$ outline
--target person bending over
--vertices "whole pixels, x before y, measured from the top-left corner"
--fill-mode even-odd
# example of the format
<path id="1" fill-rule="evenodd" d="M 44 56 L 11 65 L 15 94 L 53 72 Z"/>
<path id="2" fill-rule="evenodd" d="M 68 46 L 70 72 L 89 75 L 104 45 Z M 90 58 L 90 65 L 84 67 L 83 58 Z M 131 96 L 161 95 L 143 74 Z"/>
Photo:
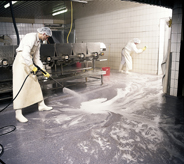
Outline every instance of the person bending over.
<path id="1" fill-rule="evenodd" d="M 20 122 L 26 122 L 29 120 L 23 116 L 22 113 L 22 108 L 24 108 L 36 103 L 38 103 L 38 110 L 41 111 L 47 110 L 51 110 L 52 108 L 45 105 L 41 88 L 36 75 L 35 75 L 37 71 L 37 67 L 35 67 L 33 63 L 37 65 L 42 69 L 44 69 L 42 63 L 40 59 L 40 40 L 44 41 L 48 40 L 48 38 L 52 36 L 52 32 L 50 28 L 47 27 L 37 28 L 37 33 L 29 33 L 24 36 L 16 50 L 16 55 L 15 59 L 13 63 L 13 98 L 16 96 L 28 74 L 33 70 L 34 74 L 30 74 L 25 83 L 22 89 L 17 97 L 14 101 L 13 103 L 13 107 L 15 110 L 15 115 L 16 119 Z M 50 77 L 50 75 L 47 71 L 45 75 L 43 76 Z"/>

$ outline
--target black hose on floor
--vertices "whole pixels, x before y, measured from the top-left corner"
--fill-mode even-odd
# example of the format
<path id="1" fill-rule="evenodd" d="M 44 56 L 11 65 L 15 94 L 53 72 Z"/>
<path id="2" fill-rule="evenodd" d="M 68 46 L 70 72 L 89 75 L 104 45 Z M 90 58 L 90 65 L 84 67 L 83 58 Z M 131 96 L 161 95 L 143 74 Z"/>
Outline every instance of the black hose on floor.
<path id="1" fill-rule="evenodd" d="M 17 94 L 11 102 L 1 110 L 0 111 L 1 112 L 5 110 L 17 97 L 22 89 L 27 79 L 32 72 L 30 72 L 25 79 L 20 89 Z"/>
<path id="2" fill-rule="evenodd" d="M 1 157 L 4 152 L 4 148 L 0 143 L 1 152 L 0 153 L 0 157 Z M 0 163 L 4 164 L 4 162 L 0 159 Z"/>
<path id="3" fill-rule="evenodd" d="M 0 163 L 2 164 L 6 164 L 1 160 L 0 158 Z"/>
<path id="4" fill-rule="evenodd" d="M 0 144 L 1 152 L 0 153 L 0 157 L 3 155 L 4 151 L 4 147 Z M 2 164 L 6 164 L 1 160 L 0 158 L 0 163 Z"/>
<path id="5" fill-rule="evenodd" d="M 25 79 L 22 85 L 17 94 L 7 106 L 6 106 L 1 110 L 0 111 L 1 112 L 5 110 L 17 97 L 22 89 L 27 79 L 32 72 L 30 72 Z M 0 128 L 0 130 L 3 130 L 8 127 L 13 127 L 12 130 L 9 131 L 5 133 L 0 134 L 0 136 L 5 135 L 12 132 L 16 130 L 16 127 L 13 125 L 8 125 L 10 126 L 5 126 Z M 4 152 L 4 148 L 3 145 L 0 144 L 1 151 L 0 152 L 0 157 L 2 156 Z M 1 159 L 0 159 L 0 163 L 3 164 L 5 164 Z"/>

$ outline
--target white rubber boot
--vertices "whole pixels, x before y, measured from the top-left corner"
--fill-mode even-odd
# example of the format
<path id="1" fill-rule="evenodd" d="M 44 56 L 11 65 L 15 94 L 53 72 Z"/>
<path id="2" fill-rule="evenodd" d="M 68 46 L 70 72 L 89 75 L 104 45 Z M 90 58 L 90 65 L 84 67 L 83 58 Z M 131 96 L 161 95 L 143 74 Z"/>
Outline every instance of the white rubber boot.
<path id="1" fill-rule="evenodd" d="M 15 111 L 15 116 L 18 121 L 23 123 L 28 122 L 28 119 L 23 116 L 22 113 L 22 109 L 19 109 Z"/>
<path id="2" fill-rule="evenodd" d="M 122 72 L 122 69 L 123 65 L 121 63 L 119 67 L 119 72 Z"/>
<path id="3" fill-rule="evenodd" d="M 130 73 L 126 67 L 125 74 L 130 74 Z"/>
<path id="4" fill-rule="evenodd" d="M 44 100 L 42 100 L 42 101 L 38 103 L 38 110 L 41 111 L 47 110 L 46 111 L 54 109 L 51 107 L 49 107 L 45 105 Z"/>

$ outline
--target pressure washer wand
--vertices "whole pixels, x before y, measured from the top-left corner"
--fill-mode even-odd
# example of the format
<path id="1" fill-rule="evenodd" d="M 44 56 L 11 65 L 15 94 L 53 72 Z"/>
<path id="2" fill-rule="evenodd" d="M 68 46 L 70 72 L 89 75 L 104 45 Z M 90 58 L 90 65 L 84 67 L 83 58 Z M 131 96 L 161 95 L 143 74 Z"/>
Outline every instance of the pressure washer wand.
<path id="1" fill-rule="evenodd" d="M 60 83 L 54 79 L 50 76 L 49 78 L 50 78 L 54 81 L 61 86 L 62 86 L 63 89 L 65 87 Z"/>
<path id="2" fill-rule="evenodd" d="M 47 74 L 47 73 L 38 66 L 35 64 L 34 63 L 35 67 L 38 67 L 36 68 L 42 72 L 42 73 Z M 63 89 L 65 87 L 60 83 L 50 76 L 49 78 L 50 78 L 54 81 L 61 86 L 62 86 Z"/>

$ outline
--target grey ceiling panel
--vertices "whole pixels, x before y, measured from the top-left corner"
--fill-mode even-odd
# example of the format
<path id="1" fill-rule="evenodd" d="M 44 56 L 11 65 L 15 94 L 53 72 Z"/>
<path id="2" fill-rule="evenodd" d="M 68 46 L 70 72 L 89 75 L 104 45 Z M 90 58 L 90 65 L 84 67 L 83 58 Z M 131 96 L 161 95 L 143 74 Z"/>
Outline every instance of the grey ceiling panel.
<path id="1" fill-rule="evenodd" d="M 173 9 L 171 8 L 173 8 L 174 0 L 121 0 L 124 1 L 129 1 L 142 3 L 154 5 L 164 7 Z"/>
<path id="2" fill-rule="evenodd" d="M 71 18 L 71 1 L 65 1 L 59 0 L 61 1 L 18 1 L 17 3 L 13 5 L 13 9 L 15 18 L 32 19 L 47 19 L 58 20 L 62 20 L 66 22 L 70 22 Z M 171 8 L 174 0 L 121 0 L 84 0 L 82 1 L 87 1 L 89 3 L 84 3 L 78 2 L 74 1 L 72 1 L 73 9 L 73 19 L 77 19 L 104 13 L 108 13 L 119 10 L 131 8 L 138 6 L 143 5 L 142 3 L 158 5 L 160 6 L 167 7 Z M 0 17 L 6 17 L 10 18 L 11 17 L 11 13 L 10 8 L 4 8 L 4 5 L 8 3 L 8 1 L 0 1 Z M 65 7 L 68 9 L 68 12 L 63 14 L 58 15 L 53 17 L 52 15 L 53 11 L 60 9 L 58 8 L 62 8 Z"/>
<path id="3" fill-rule="evenodd" d="M 13 5 L 13 9 L 15 18 L 19 18 L 36 19 L 50 19 L 54 18 L 52 16 L 53 11 L 59 9 L 57 8 L 61 8 L 65 6 L 65 1 L 18 1 L 17 3 Z M 11 13 L 10 8 L 4 8 L 4 5 L 7 4 L 7 1 L 1 1 L 0 4 L 0 17 L 11 17 Z"/>

